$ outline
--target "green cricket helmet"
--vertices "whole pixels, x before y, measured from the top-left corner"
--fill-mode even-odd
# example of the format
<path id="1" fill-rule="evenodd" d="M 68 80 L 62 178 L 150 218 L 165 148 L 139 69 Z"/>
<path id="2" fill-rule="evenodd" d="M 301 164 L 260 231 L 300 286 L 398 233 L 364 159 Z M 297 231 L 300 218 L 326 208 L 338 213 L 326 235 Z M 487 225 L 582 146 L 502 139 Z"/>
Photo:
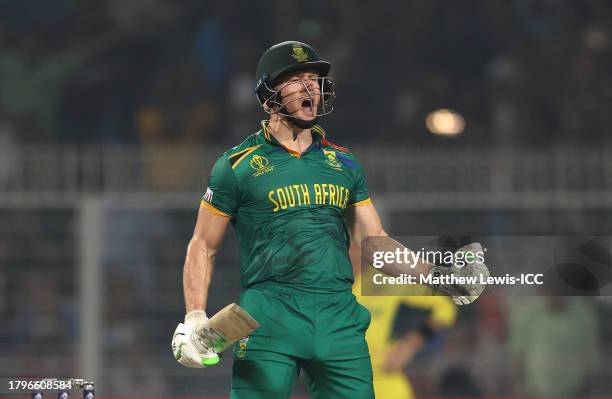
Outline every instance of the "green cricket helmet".
<path id="1" fill-rule="evenodd" d="M 321 75 L 318 79 L 321 92 L 313 94 L 321 96 L 320 105 L 322 109 L 317 112 L 318 116 L 330 113 L 333 109 L 333 103 L 335 98 L 334 83 L 327 77 L 332 66 L 329 62 L 321 60 L 315 50 L 307 44 L 296 41 L 287 41 L 274 45 L 266 50 L 259 60 L 256 71 L 256 83 L 254 91 L 265 111 L 269 113 L 279 113 L 284 116 L 290 117 L 292 116 L 282 112 L 285 108 L 280 95 L 274 88 L 286 75 L 295 72 L 309 70 L 317 71 Z M 309 96 L 314 95 L 309 92 Z"/>

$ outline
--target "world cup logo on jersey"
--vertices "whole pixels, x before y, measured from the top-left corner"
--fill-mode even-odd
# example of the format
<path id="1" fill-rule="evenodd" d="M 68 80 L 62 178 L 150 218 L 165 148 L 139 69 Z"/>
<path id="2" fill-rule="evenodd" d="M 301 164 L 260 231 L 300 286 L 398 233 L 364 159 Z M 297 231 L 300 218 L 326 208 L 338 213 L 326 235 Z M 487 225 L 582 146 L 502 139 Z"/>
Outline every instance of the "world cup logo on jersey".
<path id="1" fill-rule="evenodd" d="M 269 162 L 267 158 L 259 155 L 254 155 L 250 161 L 250 165 L 255 171 L 253 174 L 254 177 L 256 177 L 273 170 L 273 166 L 269 166 Z"/>

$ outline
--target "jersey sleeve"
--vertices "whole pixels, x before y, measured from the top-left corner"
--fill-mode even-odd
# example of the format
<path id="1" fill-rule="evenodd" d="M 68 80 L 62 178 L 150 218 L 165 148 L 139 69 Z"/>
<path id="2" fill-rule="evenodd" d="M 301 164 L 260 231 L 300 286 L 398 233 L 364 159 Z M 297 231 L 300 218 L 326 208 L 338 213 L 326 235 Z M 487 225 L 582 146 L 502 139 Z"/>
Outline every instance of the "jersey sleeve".
<path id="1" fill-rule="evenodd" d="M 365 174 L 363 168 L 359 162 L 355 162 L 356 165 L 354 175 L 354 181 L 353 188 L 350 194 L 349 199 L 349 205 L 353 206 L 357 206 L 364 205 L 371 203 L 370 197 L 368 192 L 366 179 Z"/>
<path id="2" fill-rule="evenodd" d="M 201 206 L 206 207 L 214 213 L 218 215 L 233 218 L 237 211 L 239 204 L 239 189 L 236 177 L 232 168 L 227 158 L 223 155 L 215 163 L 211 171 L 207 188 L 201 200 Z"/>

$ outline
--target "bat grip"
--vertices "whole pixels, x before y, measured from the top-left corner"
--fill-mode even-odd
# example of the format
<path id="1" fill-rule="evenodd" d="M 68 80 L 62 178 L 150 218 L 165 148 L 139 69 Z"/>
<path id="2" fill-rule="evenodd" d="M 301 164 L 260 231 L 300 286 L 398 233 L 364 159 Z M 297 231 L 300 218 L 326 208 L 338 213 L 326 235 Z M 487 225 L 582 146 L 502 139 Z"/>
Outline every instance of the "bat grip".
<path id="1" fill-rule="evenodd" d="M 222 340 L 218 333 L 213 329 L 210 326 L 208 322 L 206 322 L 197 324 L 195 327 L 192 334 L 192 341 L 194 345 L 198 352 L 214 354 L 220 350 L 222 346 Z"/>

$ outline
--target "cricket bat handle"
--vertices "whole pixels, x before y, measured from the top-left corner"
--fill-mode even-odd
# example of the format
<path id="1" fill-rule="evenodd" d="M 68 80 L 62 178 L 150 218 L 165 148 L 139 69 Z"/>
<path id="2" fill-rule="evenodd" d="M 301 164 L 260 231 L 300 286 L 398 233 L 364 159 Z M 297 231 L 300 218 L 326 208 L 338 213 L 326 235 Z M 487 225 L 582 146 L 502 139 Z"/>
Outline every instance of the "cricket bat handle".
<path id="1" fill-rule="evenodd" d="M 230 347 L 241 338 L 248 335 L 253 331 L 259 327 L 259 323 L 247 312 L 234 302 L 221 310 L 211 317 L 208 321 L 197 328 L 195 332 L 205 343 L 207 347 L 215 349 L 219 353 Z"/>

